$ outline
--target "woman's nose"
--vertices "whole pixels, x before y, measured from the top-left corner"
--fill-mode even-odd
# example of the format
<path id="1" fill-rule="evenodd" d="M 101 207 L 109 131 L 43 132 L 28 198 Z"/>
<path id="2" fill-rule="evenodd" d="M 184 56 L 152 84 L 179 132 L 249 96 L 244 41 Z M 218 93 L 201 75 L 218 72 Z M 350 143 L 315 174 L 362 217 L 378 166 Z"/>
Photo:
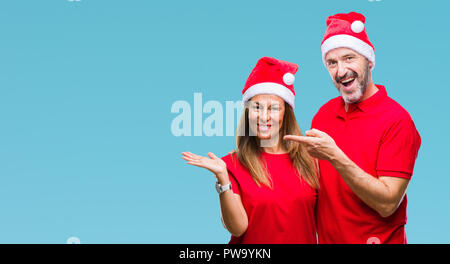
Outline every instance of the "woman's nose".
<path id="1" fill-rule="evenodd" d="M 268 110 L 268 109 L 265 108 L 261 110 L 260 115 L 260 120 L 266 122 L 270 120 L 270 114 Z"/>

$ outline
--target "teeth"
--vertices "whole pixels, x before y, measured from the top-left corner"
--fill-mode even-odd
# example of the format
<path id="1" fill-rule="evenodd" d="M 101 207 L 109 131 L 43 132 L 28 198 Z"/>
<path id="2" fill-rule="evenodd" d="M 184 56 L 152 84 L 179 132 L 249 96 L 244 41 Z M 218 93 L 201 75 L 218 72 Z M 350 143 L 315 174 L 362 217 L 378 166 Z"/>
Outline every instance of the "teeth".
<path id="1" fill-rule="evenodd" d="M 269 126 L 267 125 L 260 125 L 258 126 L 260 130 L 268 130 L 269 128 Z"/>
<path id="2" fill-rule="evenodd" d="M 353 78 L 343 81 L 340 82 L 345 84 L 350 82 L 354 80 L 354 78 Z"/>

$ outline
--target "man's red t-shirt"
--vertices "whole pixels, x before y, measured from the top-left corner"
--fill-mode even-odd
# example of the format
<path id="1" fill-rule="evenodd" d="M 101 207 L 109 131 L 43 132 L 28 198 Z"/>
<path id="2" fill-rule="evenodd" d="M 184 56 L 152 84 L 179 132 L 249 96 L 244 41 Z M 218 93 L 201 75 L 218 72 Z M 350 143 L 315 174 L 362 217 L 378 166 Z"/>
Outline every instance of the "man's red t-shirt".
<path id="1" fill-rule="evenodd" d="M 340 149 L 355 163 L 367 173 L 374 177 L 385 176 L 404 178 L 410 180 L 412 175 L 415 162 L 421 142 L 420 136 L 409 113 L 396 102 L 387 96 L 384 86 L 377 85 L 379 91 L 369 98 L 357 104 L 352 104 L 346 113 L 344 106 L 344 100 L 340 97 L 335 98 L 323 105 L 313 119 L 311 127 L 325 132 L 333 138 Z M 406 194 L 399 207 L 391 216 L 384 218 L 364 203 L 347 185 L 335 169 L 328 161 L 320 160 L 320 187 L 318 192 L 317 217 L 318 238 L 320 243 L 406 243 L 405 226 L 407 218 L 406 213 L 407 201 Z"/>
<path id="2" fill-rule="evenodd" d="M 258 186 L 253 179 L 247 168 L 240 163 L 235 154 L 226 156 L 222 158 L 226 163 L 230 180 L 232 184 L 232 190 L 240 196 L 248 218 L 248 227 L 245 233 L 239 237 L 232 236 L 229 244 L 245 243 L 258 244 L 276 244 L 280 243 L 299 244 L 316 244 L 315 208 L 316 202 L 316 190 L 311 187 L 304 181 L 300 180 L 297 172 L 290 158 L 289 154 L 270 154 L 262 151 L 262 156 L 266 161 L 268 169 L 272 182 L 272 189 L 262 184 Z"/>

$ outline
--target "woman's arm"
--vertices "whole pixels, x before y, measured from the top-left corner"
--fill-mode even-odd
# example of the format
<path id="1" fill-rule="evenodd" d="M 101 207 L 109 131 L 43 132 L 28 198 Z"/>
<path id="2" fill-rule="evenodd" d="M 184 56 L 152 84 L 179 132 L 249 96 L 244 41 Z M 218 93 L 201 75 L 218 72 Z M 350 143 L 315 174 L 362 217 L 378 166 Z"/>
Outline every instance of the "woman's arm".
<path id="1" fill-rule="evenodd" d="M 248 219 L 239 194 L 235 194 L 232 190 L 228 190 L 219 195 L 222 215 L 223 221 L 225 226 L 230 233 L 234 236 L 238 237 L 242 235 L 247 229 L 248 225 Z M 217 175 L 218 180 L 220 185 L 226 185 L 230 183 L 229 177 L 227 171 L 225 175 Z"/>
<path id="2" fill-rule="evenodd" d="M 234 236 L 239 237 L 247 230 L 248 224 L 248 218 L 239 195 L 230 190 L 228 190 L 219 195 L 222 216 L 226 229 Z M 200 156 L 189 152 L 182 152 L 183 158 L 188 164 L 200 167 L 205 168 L 214 173 L 220 185 L 226 185 L 230 183 L 229 177 L 225 162 L 212 153 L 208 153 L 209 158 Z"/>

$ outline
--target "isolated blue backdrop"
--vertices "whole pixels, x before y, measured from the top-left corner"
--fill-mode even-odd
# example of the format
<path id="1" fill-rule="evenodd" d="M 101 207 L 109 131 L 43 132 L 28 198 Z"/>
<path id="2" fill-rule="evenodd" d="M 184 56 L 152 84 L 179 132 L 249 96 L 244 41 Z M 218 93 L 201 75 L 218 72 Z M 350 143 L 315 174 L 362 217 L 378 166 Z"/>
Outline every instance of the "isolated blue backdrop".
<path id="1" fill-rule="evenodd" d="M 245 80 L 258 59 L 263 56 L 271 56 L 298 63 L 300 67 L 295 85 L 297 93 L 295 112 L 302 129 L 307 130 L 317 109 L 337 93 L 321 61 L 320 48 L 327 16 L 340 12 L 359 11 L 366 15 L 368 33 L 376 48 L 377 66 L 373 73 L 375 82 L 386 85 L 389 94 L 410 112 L 422 137 L 422 145 L 408 192 L 408 215 L 407 234 L 409 243 L 450 243 L 450 202 L 449 143 L 448 76 L 450 39 L 448 13 L 449 1 L 345 0 L 293 1 L 162 1 L 88 0 L 74 1 L 60 0 L 6 0 L 0 2 L 0 243 L 65 243 L 69 237 L 78 237 L 82 243 L 227 243 L 230 236 L 221 224 L 218 198 L 214 188 L 214 177 L 205 170 L 185 165 L 180 153 L 187 150 L 204 155 L 210 150 L 221 157 L 234 147 L 234 137 L 174 137 L 169 127 L 175 115 L 170 110 L 174 101 L 183 100 L 193 103 L 193 93 L 203 93 L 203 101 L 214 100 L 222 102 L 239 100 Z"/>

